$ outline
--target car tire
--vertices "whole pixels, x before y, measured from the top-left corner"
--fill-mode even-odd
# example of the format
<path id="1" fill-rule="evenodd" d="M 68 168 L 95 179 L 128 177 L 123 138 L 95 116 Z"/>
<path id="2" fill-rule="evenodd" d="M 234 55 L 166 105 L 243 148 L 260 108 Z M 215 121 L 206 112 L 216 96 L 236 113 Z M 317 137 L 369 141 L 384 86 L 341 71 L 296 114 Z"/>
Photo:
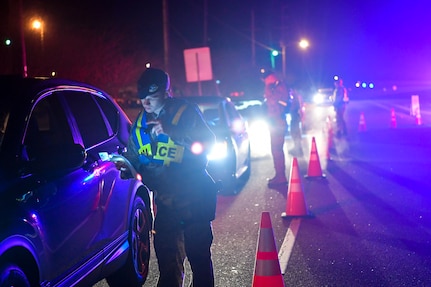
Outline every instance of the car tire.
<path id="1" fill-rule="evenodd" d="M 29 287 L 31 286 L 28 279 L 26 275 L 22 269 L 16 265 L 12 264 L 5 264 L 0 267 L 0 286 L 8 286 L 25 287 Z"/>
<path id="2" fill-rule="evenodd" d="M 141 197 L 137 196 L 134 201 L 131 216 L 131 221 L 129 227 L 129 251 L 127 262 L 115 273 L 105 279 L 110 287 L 121 287 L 125 286 L 134 287 L 140 287 L 144 284 L 148 274 L 149 261 L 150 257 L 150 232 L 151 222 L 149 209 L 145 205 L 144 201 Z"/>

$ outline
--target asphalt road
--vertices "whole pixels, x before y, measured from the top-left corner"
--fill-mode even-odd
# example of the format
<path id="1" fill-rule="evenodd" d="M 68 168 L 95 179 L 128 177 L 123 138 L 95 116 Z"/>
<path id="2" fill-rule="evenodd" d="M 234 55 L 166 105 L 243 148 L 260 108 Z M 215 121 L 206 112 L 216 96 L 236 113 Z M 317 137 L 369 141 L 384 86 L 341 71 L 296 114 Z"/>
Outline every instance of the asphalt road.
<path id="1" fill-rule="evenodd" d="M 318 107 L 307 105 L 305 114 L 303 144 L 306 151 L 304 156 L 298 159 L 303 194 L 308 212 L 307 216 L 281 218 L 287 206 L 287 188 L 269 189 L 265 180 L 273 175 L 272 161 L 268 149 L 254 145 L 251 177 L 237 196 L 218 196 L 217 218 L 213 223 L 214 232 L 213 257 L 217 287 L 236 287 L 251 286 L 253 278 L 261 213 L 265 211 L 270 213 L 274 238 L 278 252 L 288 253 L 286 265 L 282 265 L 283 279 L 286 286 L 431 286 L 431 184 L 428 180 L 431 176 L 431 98 L 421 97 L 421 125 L 417 125 L 417 119 L 410 114 L 411 100 L 409 95 L 399 97 L 353 100 L 349 103 L 346 113 L 349 135 L 343 139 L 334 138 L 331 157 L 326 156 L 327 147 L 328 115 L 333 117 L 331 107 Z M 315 137 L 322 171 L 327 176 L 323 179 L 306 179 L 312 137 Z M 157 276 L 157 264 L 153 252 L 149 277 L 144 286 L 156 286 Z M 285 251 L 283 243 L 287 233 L 293 246 Z M 287 176 L 289 177 L 292 157 L 287 155 Z M 360 113 L 364 114 L 364 122 L 360 125 L 366 131 L 359 131 Z M 292 147 L 291 139 L 286 137 L 286 151 Z M 395 114 L 396 128 L 391 117 L 392 108 Z M 102 280 L 94 286 L 108 286 Z M 187 273 L 186 282 L 190 281 L 190 272 Z"/>

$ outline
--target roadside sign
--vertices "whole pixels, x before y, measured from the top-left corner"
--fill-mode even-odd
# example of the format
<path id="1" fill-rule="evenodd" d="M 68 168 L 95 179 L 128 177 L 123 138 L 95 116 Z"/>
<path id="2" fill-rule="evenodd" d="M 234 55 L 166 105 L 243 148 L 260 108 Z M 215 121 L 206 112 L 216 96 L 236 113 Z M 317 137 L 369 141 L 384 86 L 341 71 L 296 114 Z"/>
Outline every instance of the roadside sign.
<path id="1" fill-rule="evenodd" d="M 212 80 L 213 78 L 211 62 L 210 51 L 209 47 L 203 47 L 199 48 L 185 49 L 184 52 L 184 58 L 185 62 L 186 78 L 187 82 L 198 82 Z"/>

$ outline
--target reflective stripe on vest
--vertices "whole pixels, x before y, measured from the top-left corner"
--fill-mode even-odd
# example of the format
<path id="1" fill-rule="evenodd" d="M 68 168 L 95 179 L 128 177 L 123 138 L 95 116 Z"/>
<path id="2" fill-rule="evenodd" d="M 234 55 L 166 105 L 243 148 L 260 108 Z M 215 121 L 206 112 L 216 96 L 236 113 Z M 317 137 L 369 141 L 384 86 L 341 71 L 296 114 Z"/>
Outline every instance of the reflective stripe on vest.
<path id="1" fill-rule="evenodd" d="M 139 146 L 139 151 L 138 149 L 139 154 L 143 154 L 148 156 L 152 156 L 151 146 L 150 142 L 150 138 L 148 134 L 147 134 L 145 130 L 147 129 L 146 120 L 146 116 L 144 119 L 144 113 L 141 113 L 140 117 L 138 118 L 137 125 L 135 130 L 135 134 L 138 146 Z"/>
<path id="2" fill-rule="evenodd" d="M 137 119 L 133 132 L 133 138 L 138 149 L 139 159 L 141 163 L 147 164 L 151 162 L 166 166 L 169 166 L 171 162 L 180 163 L 182 162 L 184 151 L 184 146 L 178 145 L 173 142 L 171 138 L 164 134 L 157 135 L 157 149 L 153 155 L 151 144 L 151 140 L 146 130 L 147 128 L 145 112 L 142 112 Z M 178 110 L 171 121 L 172 125 L 177 125 L 184 111 L 187 107 L 187 105 L 182 105 Z"/>
<path id="3" fill-rule="evenodd" d="M 187 104 L 186 106 L 185 104 L 180 107 L 172 120 L 172 125 L 177 125 L 182 114 L 187 107 Z"/>

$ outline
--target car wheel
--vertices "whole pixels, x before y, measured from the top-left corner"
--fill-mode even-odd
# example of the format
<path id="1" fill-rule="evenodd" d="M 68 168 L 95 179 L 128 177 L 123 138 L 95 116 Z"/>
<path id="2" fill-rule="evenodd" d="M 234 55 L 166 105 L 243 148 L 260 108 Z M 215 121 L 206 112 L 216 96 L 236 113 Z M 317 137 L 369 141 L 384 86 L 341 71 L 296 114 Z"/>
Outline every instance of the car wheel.
<path id="1" fill-rule="evenodd" d="M 146 207 L 142 197 L 137 196 L 134 201 L 129 229 L 129 255 L 126 263 L 122 268 L 112 275 L 106 278 L 109 286 L 114 287 L 130 286 L 141 287 L 144 283 L 147 277 L 150 257 L 150 231 L 151 223 L 149 211 Z"/>
<path id="2" fill-rule="evenodd" d="M 7 264 L 0 267 L 0 286 L 6 286 L 25 287 L 29 287 L 31 286 L 28 279 L 23 270 L 19 267 L 13 264 Z"/>

